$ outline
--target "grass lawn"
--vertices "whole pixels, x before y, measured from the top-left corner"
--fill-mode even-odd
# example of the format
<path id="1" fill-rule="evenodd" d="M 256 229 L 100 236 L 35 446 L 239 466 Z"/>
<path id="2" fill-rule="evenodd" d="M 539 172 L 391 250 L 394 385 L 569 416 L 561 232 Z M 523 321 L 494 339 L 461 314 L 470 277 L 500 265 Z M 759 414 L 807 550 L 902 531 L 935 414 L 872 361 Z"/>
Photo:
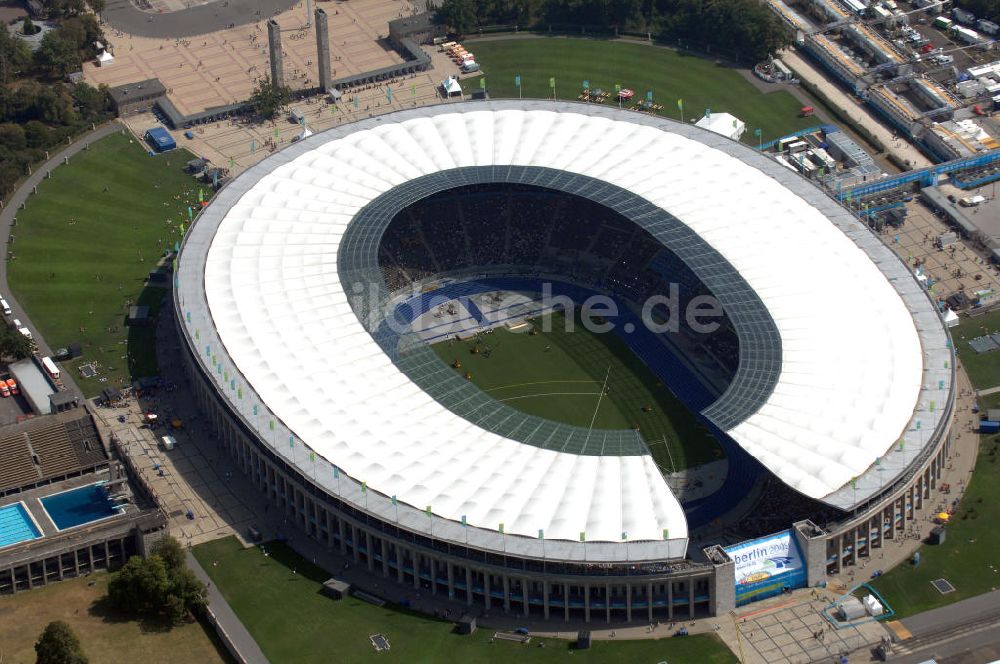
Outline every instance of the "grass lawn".
<path id="1" fill-rule="evenodd" d="M 968 342 L 985 334 L 994 334 L 1000 331 L 1000 311 L 996 311 L 989 314 L 977 317 L 963 316 L 959 325 L 951 330 L 958 356 L 969 376 L 971 382 L 976 389 L 984 389 L 1000 385 L 1000 349 L 984 354 L 978 354 L 969 346 Z"/>
<path id="2" fill-rule="evenodd" d="M 383 609 L 350 597 L 336 602 L 320 594 L 321 585 L 330 575 L 303 559 L 285 546 L 275 543 L 264 545 L 270 555 L 266 558 L 259 548 L 245 549 L 232 537 L 196 546 L 193 552 L 270 660 L 276 664 L 374 662 L 420 664 L 446 661 L 467 664 L 494 662 L 540 663 L 570 661 L 654 664 L 658 662 L 710 664 L 736 661 L 735 657 L 712 635 L 652 641 L 595 641 L 589 651 L 572 651 L 567 640 L 533 638 L 529 647 L 507 642 L 488 643 L 493 631 L 481 629 L 469 637 L 452 634 L 453 624 L 387 605 Z M 376 653 L 369 642 L 369 634 L 384 633 L 392 646 L 388 652 Z"/>
<path id="3" fill-rule="evenodd" d="M 601 429 L 625 429 L 637 426 L 659 465 L 669 473 L 673 466 L 680 469 L 721 458 L 721 448 L 715 440 L 616 334 L 592 334 L 577 319 L 573 332 L 567 332 L 563 313 L 552 314 L 551 331 L 544 333 L 541 318 L 535 321 L 539 334 L 534 336 L 500 328 L 476 341 L 462 342 L 451 340 L 437 343 L 433 347 L 438 356 L 451 366 L 457 359 L 461 364 L 460 372 L 471 374 L 473 383 L 490 395 L 525 413 L 577 426 Z M 600 395 L 607 378 L 607 394 Z M 476 346 L 481 352 L 471 353 Z M 651 412 L 642 412 L 648 406 Z"/>
<path id="4" fill-rule="evenodd" d="M 976 468 L 967 492 L 948 527 L 946 541 L 942 546 L 921 546 L 921 563 L 917 566 L 903 563 L 879 578 L 871 582 L 902 618 L 906 616 L 1000 588 L 1000 558 L 996 555 L 1000 547 L 1000 530 L 996 526 L 1000 519 L 1000 436 L 980 437 L 980 448 Z M 939 593 L 929 582 L 939 578 L 947 578 L 955 587 L 957 591 L 944 595 Z"/>
<path id="5" fill-rule="evenodd" d="M 130 331 L 124 324 L 127 302 L 149 304 L 154 314 L 167 291 L 157 288 L 144 290 L 144 281 L 165 250 L 169 250 L 180 237 L 179 224 L 187 222 L 189 204 L 197 204 L 198 186 L 182 169 L 192 155 L 184 149 L 153 157 L 128 135 L 113 134 L 71 158 L 69 165 L 60 166 L 38 188 L 38 194 L 29 198 L 26 209 L 19 212 L 12 250 L 17 258 L 8 264 L 10 287 L 50 346 L 56 348 L 78 341 L 83 345 L 84 357 L 67 364 L 87 396 L 95 395 L 104 387 L 127 382 L 130 376 L 155 375 L 158 371 L 153 347 L 153 329 Z M 80 379 L 74 367 L 87 362 L 98 362 L 100 375 L 93 379 Z"/>
<path id="6" fill-rule="evenodd" d="M 583 80 L 589 80 L 591 89 L 601 88 L 613 95 L 615 83 L 636 92 L 635 102 L 645 99 L 646 91 L 653 90 L 654 102 L 663 106 L 662 114 L 673 119 L 679 119 L 678 98 L 683 100 L 685 118 L 698 120 L 709 107 L 713 112 L 729 112 L 744 121 L 748 127 L 742 139 L 750 145 L 759 142 L 753 130 L 761 127 L 764 142 L 795 131 L 820 124 L 819 119 L 798 117 L 802 104 L 788 92 L 778 91 L 764 94 L 731 67 L 706 59 L 663 48 L 624 42 L 559 38 L 525 38 L 493 41 L 478 40 L 467 44 L 481 65 L 492 97 L 519 97 L 514 75 L 521 74 L 523 97 L 552 98 L 549 77 L 555 77 L 557 98 L 575 101 L 583 89 Z M 464 85 L 471 92 L 480 85 L 478 79 L 471 79 Z"/>
<path id="7" fill-rule="evenodd" d="M 83 649 L 92 662 L 141 662 L 145 664 L 170 664 L 176 662 L 193 662 L 208 664 L 230 662 L 200 623 L 184 624 L 166 631 L 157 625 L 122 619 L 106 609 L 103 601 L 110 576 L 105 573 L 95 573 L 90 576 L 56 583 L 12 596 L 0 597 L 0 660 L 7 664 L 30 664 L 36 661 L 34 644 L 45 625 L 54 620 L 63 620 L 69 624 L 81 641 Z"/>

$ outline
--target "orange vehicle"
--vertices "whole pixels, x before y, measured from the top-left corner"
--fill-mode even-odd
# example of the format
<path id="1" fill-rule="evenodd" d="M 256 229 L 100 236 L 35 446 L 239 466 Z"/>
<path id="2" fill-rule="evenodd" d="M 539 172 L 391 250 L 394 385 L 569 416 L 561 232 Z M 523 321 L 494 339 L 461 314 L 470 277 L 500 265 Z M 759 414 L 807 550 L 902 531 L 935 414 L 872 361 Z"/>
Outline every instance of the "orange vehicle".
<path id="1" fill-rule="evenodd" d="M 0 396 L 5 398 L 11 396 L 9 388 L 7 386 L 5 381 L 0 380 Z"/>
<path id="2" fill-rule="evenodd" d="M 8 378 L 6 381 L 6 385 L 12 395 L 16 395 L 20 393 L 16 381 L 12 378 Z"/>

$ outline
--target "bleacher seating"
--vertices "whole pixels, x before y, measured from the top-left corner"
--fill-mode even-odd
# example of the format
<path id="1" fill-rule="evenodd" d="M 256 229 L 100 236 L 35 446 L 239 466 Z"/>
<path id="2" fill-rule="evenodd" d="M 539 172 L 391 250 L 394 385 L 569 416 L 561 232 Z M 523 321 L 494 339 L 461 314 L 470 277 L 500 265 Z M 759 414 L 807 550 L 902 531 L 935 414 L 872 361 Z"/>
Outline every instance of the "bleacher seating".
<path id="1" fill-rule="evenodd" d="M 65 427 L 62 423 L 57 421 L 33 429 L 28 432 L 29 441 L 39 461 L 42 473 L 44 477 L 59 475 L 74 470 L 79 466 L 77 458 L 69 441 Z"/>
<path id="2" fill-rule="evenodd" d="M 0 441 L 0 491 L 36 482 L 40 477 L 39 471 L 32 459 L 26 436 L 22 431 L 3 437 Z"/>
<path id="3" fill-rule="evenodd" d="M 39 422 L 19 426 L 18 431 L 0 439 L 0 490 L 6 490 L 32 484 L 41 479 L 69 474 L 108 460 L 93 422 L 89 417 L 78 417 L 71 419 L 59 416 Z"/>

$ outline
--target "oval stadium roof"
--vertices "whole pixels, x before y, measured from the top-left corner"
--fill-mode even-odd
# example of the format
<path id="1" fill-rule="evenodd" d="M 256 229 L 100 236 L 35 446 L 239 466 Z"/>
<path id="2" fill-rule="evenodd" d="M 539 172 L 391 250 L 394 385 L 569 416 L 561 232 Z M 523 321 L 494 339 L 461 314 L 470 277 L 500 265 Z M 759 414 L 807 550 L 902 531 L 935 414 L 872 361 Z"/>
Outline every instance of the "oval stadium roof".
<path id="1" fill-rule="evenodd" d="M 730 263 L 756 292 L 781 336 L 780 374 L 765 401 L 742 421 L 726 427 L 732 438 L 778 477 L 807 496 L 822 499 L 842 489 L 892 448 L 926 407 L 928 385 L 944 386 L 927 372 L 913 308 L 934 312 L 923 293 L 900 294 L 913 280 L 902 263 L 852 217 L 806 181 L 753 150 L 703 130 L 639 114 L 576 104 L 511 101 L 451 104 L 394 113 L 311 136 L 264 160 L 221 191 L 187 235 L 178 273 L 179 299 L 191 345 L 234 407 L 280 453 L 331 487 L 330 464 L 370 489 L 446 520 L 531 537 L 612 542 L 667 539 L 676 543 L 669 555 L 682 554 L 688 532 L 683 512 L 649 455 L 617 456 L 577 455 L 523 444 L 486 431 L 448 410 L 413 383 L 383 352 L 357 318 L 348 301 L 351 286 L 341 283 L 336 260 L 346 229 L 361 209 L 388 190 L 429 174 L 462 167 L 518 165 L 565 171 L 604 181 L 630 191 L 681 221 Z"/>

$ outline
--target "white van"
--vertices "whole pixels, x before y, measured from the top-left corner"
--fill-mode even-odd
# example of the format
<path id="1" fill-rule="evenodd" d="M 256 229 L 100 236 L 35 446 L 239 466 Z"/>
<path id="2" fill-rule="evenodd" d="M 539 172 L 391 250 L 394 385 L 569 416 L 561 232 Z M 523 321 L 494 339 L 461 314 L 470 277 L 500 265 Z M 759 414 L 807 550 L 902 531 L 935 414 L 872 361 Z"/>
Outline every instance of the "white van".
<path id="1" fill-rule="evenodd" d="M 0 308 L 2 308 L 3 314 L 9 316 L 12 312 L 10 307 L 8 303 L 5 299 L 0 298 Z"/>
<path id="2" fill-rule="evenodd" d="M 305 116 L 300 110 L 296 108 L 292 108 L 289 114 L 290 121 L 294 122 L 301 125 L 305 122 Z"/>
<path id="3" fill-rule="evenodd" d="M 173 450 L 176 446 L 176 439 L 172 436 L 163 436 L 161 439 L 163 449 L 168 451 Z"/>

